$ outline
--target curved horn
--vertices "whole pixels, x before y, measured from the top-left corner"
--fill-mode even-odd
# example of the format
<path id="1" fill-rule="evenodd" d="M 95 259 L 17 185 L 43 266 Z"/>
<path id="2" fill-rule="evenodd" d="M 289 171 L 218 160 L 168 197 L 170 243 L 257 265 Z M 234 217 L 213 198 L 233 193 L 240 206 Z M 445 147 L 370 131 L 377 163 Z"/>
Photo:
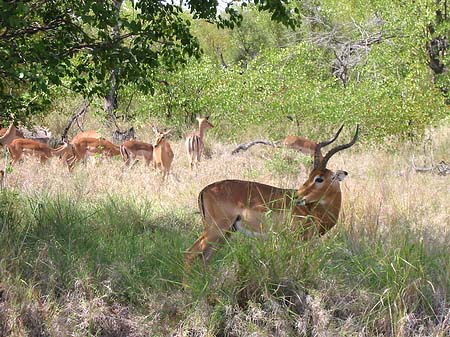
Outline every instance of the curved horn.
<path id="1" fill-rule="evenodd" d="M 322 160 L 321 159 L 321 148 L 330 144 L 336 140 L 342 130 L 344 126 L 344 124 L 343 123 L 333 138 L 328 141 L 325 141 L 318 143 L 315 149 L 314 156 L 314 163 L 313 168 L 316 169 L 320 167 L 321 165 Z"/>
<path id="2" fill-rule="evenodd" d="M 356 141 L 358 137 L 359 131 L 359 125 L 358 123 L 355 134 L 353 138 L 349 143 L 340 145 L 333 148 L 326 154 L 321 163 L 320 167 L 322 168 L 326 168 L 327 163 L 330 158 L 335 154 L 340 151 L 348 148 L 355 144 Z"/>

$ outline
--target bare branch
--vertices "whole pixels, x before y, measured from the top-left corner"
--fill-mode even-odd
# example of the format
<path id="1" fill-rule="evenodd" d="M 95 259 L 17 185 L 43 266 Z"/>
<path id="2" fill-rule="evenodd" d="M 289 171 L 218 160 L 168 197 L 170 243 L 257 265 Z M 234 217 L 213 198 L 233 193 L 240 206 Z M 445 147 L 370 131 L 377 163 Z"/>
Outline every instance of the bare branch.
<path id="1" fill-rule="evenodd" d="M 237 146 L 231 153 L 232 155 L 236 154 L 242 150 L 246 151 L 247 150 L 251 147 L 258 144 L 266 145 L 274 147 L 277 146 L 276 143 L 265 140 L 256 140 L 248 143 L 244 143 Z"/>
<path id="2" fill-rule="evenodd" d="M 85 99 L 82 104 L 78 112 L 73 115 L 69 120 L 66 126 L 63 131 L 61 138 L 62 143 L 63 142 L 67 142 L 67 135 L 70 129 L 76 120 L 78 124 L 78 119 L 82 117 L 87 111 L 87 110 L 91 103 L 91 99 L 89 101 Z M 79 124 L 78 125 L 80 128 Z"/>

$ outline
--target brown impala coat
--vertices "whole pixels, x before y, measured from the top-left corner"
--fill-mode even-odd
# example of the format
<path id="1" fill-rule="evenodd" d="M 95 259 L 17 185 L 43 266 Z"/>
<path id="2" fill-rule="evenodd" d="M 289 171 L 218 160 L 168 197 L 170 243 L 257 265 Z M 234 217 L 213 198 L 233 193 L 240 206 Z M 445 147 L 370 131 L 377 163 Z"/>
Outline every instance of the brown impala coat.
<path id="1" fill-rule="evenodd" d="M 316 147 L 317 147 L 317 143 L 309 140 L 303 137 L 297 136 L 287 136 L 283 141 L 283 143 L 286 147 L 294 149 L 308 155 L 314 156 Z M 322 160 L 322 155 L 319 151 L 320 157 Z"/>
<path id="2" fill-rule="evenodd" d="M 159 132 L 154 126 L 153 130 L 156 136 L 156 140 L 153 149 L 153 159 L 155 168 L 158 168 L 163 171 L 163 182 L 170 173 L 171 166 L 174 156 L 174 154 L 169 143 L 166 139 L 171 130 L 164 132 Z"/>
<path id="3" fill-rule="evenodd" d="M 11 163 L 12 165 L 22 159 L 23 154 L 27 154 L 35 156 L 39 158 L 42 164 L 44 163 L 54 155 L 57 155 L 65 150 L 67 144 L 63 145 L 56 149 L 49 148 L 46 144 L 30 139 L 19 138 L 12 141 L 7 147 L 11 155 Z"/>
<path id="4" fill-rule="evenodd" d="M 4 131 L 0 136 L 0 143 L 1 145 L 6 147 L 8 145 L 14 140 L 19 138 L 23 138 L 23 134 L 11 123 L 8 129 L 3 128 L 0 130 Z"/>
<path id="5" fill-rule="evenodd" d="M 209 115 L 203 118 L 197 117 L 199 124 L 199 130 L 187 136 L 186 141 L 186 147 L 189 159 L 191 170 L 194 166 L 198 166 L 199 161 L 200 162 L 204 147 L 204 143 L 203 141 L 205 130 L 209 128 L 213 128 L 213 125 L 209 121 Z"/>
<path id="6" fill-rule="evenodd" d="M 198 203 L 205 227 L 203 232 L 186 254 L 186 266 L 189 267 L 197 257 L 202 257 L 204 264 L 208 261 L 216 248 L 216 244 L 223 241 L 227 233 L 238 230 L 250 235 L 263 235 L 271 229 L 276 230 L 286 226 L 293 229 L 301 229 L 303 238 L 307 239 L 316 233 L 322 235 L 334 226 L 338 220 L 341 204 L 341 196 L 340 183 L 348 174 L 344 171 L 330 171 L 325 167 L 332 155 L 353 145 L 356 141 L 358 134 L 358 128 L 351 142 L 331 149 L 322 160 L 319 153 L 321 148 L 335 141 L 342 129 L 342 126 L 331 140 L 318 144 L 315 151 L 314 166 L 307 179 L 298 190 L 279 188 L 255 182 L 236 180 L 225 180 L 213 183 L 205 187 L 199 194 Z"/>
<path id="7" fill-rule="evenodd" d="M 126 165 L 130 165 L 131 161 L 135 161 L 136 159 L 143 158 L 145 161 L 146 165 L 150 165 L 150 164 L 153 159 L 153 145 L 140 141 L 133 140 L 129 140 L 124 142 L 120 147 L 121 156 L 124 161 Z"/>
<path id="8" fill-rule="evenodd" d="M 73 155 L 67 161 L 70 170 L 72 170 L 76 163 L 88 157 L 93 155 L 100 154 L 103 156 L 110 157 L 115 156 L 120 154 L 119 146 L 115 145 L 107 140 L 102 138 L 99 139 L 95 138 L 79 138 L 76 142 L 72 142 L 71 147 Z"/>

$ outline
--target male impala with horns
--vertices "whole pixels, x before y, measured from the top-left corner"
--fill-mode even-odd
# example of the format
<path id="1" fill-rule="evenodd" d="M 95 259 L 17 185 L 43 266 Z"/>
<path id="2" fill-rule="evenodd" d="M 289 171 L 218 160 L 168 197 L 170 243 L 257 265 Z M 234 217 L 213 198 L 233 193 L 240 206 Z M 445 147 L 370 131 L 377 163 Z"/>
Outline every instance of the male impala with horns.
<path id="1" fill-rule="evenodd" d="M 334 154 L 352 146 L 358 138 L 359 126 L 357 126 L 353 139 L 348 143 L 334 147 L 322 158 L 320 149 L 334 142 L 339 135 L 343 127 L 342 126 L 331 140 L 317 144 L 314 154 L 314 164 L 308 178 L 298 189 L 283 189 L 255 182 L 238 180 L 224 180 L 213 183 L 205 187 L 199 194 L 198 203 L 205 227 L 203 233 L 186 253 L 185 262 L 188 269 L 198 257 L 205 264 L 209 261 L 218 243 L 223 242 L 227 234 L 237 230 L 253 236 L 263 235 L 269 230 L 278 230 L 287 226 L 293 230 L 302 228 L 302 238 L 307 239 L 316 234 L 322 235 L 332 228 L 337 222 L 341 206 L 341 196 L 340 183 L 347 175 L 346 171 L 332 171 L 326 168 L 328 162 Z M 270 213 L 270 219 L 266 218 Z"/>

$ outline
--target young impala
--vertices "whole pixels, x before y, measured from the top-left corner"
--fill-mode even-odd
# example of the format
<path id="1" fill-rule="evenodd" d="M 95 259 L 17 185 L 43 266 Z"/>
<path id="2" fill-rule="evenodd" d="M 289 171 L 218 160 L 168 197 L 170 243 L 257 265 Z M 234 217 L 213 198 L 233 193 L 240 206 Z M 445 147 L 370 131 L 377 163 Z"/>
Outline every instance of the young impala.
<path id="1" fill-rule="evenodd" d="M 283 225 L 293 229 L 302 228 L 302 238 L 307 239 L 317 233 L 322 235 L 334 226 L 338 220 L 341 204 L 341 196 L 340 183 L 348 174 L 344 171 L 331 171 L 326 168 L 329 159 L 336 153 L 350 147 L 356 142 L 359 130 L 359 125 L 352 140 L 348 143 L 334 147 L 321 159 L 320 152 L 321 148 L 334 142 L 342 130 L 343 125 L 331 140 L 317 144 L 314 154 L 314 166 L 308 178 L 298 190 L 279 188 L 255 182 L 236 180 L 224 180 L 213 183 L 205 187 L 199 194 L 198 202 L 205 228 L 202 234 L 187 252 L 185 258 L 187 268 L 200 256 L 205 266 L 219 243 L 223 242 L 227 234 L 233 231 L 241 231 L 249 235 L 264 235 L 268 230 L 268 226 L 275 231 Z"/>
<path id="2" fill-rule="evenodd" d="M 170 172 L 171 166 L 174 156 L 173 152 L 169 143 L 166 138 L 172 130 L 170 130 L 163 132 L 159 132 L 156 127 L 153 127 L 153 130 L 156 136 L 155 144 L 153 146 L 153 159 L 155 168 L 158 168 L 163 171 L 163 175 L 162 180 L 164 181 L 168 176 Z"/>
<path id="3" fill-rule="evenodd" d="M 200 163 L 202 153 L 204 148 L 204 143 L 203 141 L 205 130 L 209 128 L 213 128 L 213 125 L 209 121 L 209 115 L 203 118 L 197 117 L 197 121 L 199 122 L 199 130 L 188 135 L 186 139 L 186 147 L 189 159 L 191 170 L 195 165 L 197 168 L 199 161 Z"/>
<path id="4" fill-rule="evenodd" d="M 22 132 L 14 127 L 15 129 L 15 137 L 18 138 L 24 138 L 24 136 Z M 0 131 L 0 137 L 5 135 L 6 133 L 9 129 L 10 128 L 1 128 Z M 12 123 L 10 126 L 11 127 Z"/>

